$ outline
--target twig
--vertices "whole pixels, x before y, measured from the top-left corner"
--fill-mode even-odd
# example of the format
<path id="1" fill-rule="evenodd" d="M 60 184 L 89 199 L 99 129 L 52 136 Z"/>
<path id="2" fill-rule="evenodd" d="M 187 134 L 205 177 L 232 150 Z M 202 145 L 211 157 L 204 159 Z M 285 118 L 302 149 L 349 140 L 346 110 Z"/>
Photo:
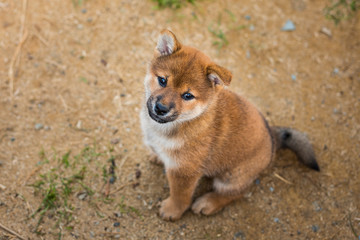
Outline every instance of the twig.
<path id="1" fill-rule="evenodd" d="M 22 12 L 21 21 L 20 35 L 20 39 L 22 39 L 22 37 L 24 34 L 25 23 L 26 17 L 27 4 L 27 0 L 23 0 Z"/>
<path id="2" fill-rule="evenodd" d="M 49 63 L 50 64 L 54 65 L 64 71 L 66 70 L 66 66 L 61 65 L 57 63 L 54 61 L 46 59 L 45 62 Z"/>
<path id="3" fill-rule="evenodd" d="M 349 223 L 352 233 L 354 234 L 355 238 L 358 238 L 359 235 L 357 234 L 352 223 L 351 218 L 351 214 L 353 213 L 349 213 L 348 218 Z"/>
<path id="4" fill-rule="evenodd" d="M 33 33 L 33 35 L 37 37 L 45 46 L 48 46 L 49 45 L 47 41 L 38 33 Z"/>
<path id="5" fill-rule="evenodd" d="M 331 238 L 328 239 L 334 239 L 335 236 L 338 235 L 341 229 L 340 230 L 338 226 L 338 228 L 339 230 L 334 233 L 331 237 Z M 344 214 L 342 218 L 341 217 L 339 221 L 343 221 L 347 218 L 345 217 L 348 217 L 349 214 L 348 213 Z"/>
<path id="6" fill-rule="evenodd" d="M 113 194 L 119 191 L 125 187 L 134 184 L 131 182 L 129 183 L 123 184 L 123 185 L 113 191 L 109 193 L 109 195 Z"/>
<path id="7" fill-rule="evenodd" d="M 274 173 L 274 176 L 281 180 L 282 181 L 288 184 L 292 185 L 293 183 L 287 180 L 276 173 Z"/>
<path id="8" fill-rule="evenodd" d="M 33 169 L 31 172 L 26 178 L 23 183 L 23 184 L 27 183 L 30 178 L 37 172 L 42 168 L 42 166 L 38 166 L 38 167 Z"/>
<path id="9" fill-rule="evenodd" d="M 14 80 L 14 65 L 16 61 L 21 50 L 22 46 L 26 40 L 28 36 L 28 32 L 26 29 L 25 32 L 17 47 L 13 56 L 12 57 L 9 68 L 8 74 L 10 81 L 10 94 L 11 98 L 13 98 Z"/>
<path id="10" fill-rule="evenodd" d="M 63 95 L 59 95 L 59 97 L 61 101 L 64 106 L 66 112 L 68 110 L 68 106 L 62 96 Z"/>
<path id="11" fill-rule="evenodd" d="M 95 207 L 99 210 L 100 213 L 105 215 L 103 220 L 110 219 L 112 219 L 112 217 L 110 216 L 105 212 L 103 210 L 99 205 L 98 203 L 94 203 Z"/>
<path id="12" fill-rule="evenodd" d="M 104 197 L 108 197 L 110 193 L 110 180 L 109 178 L 106 184 L 105 191 L 104 195 L 106 196 Z"/>
<path id="13" fill-rule="evenodd" d="M 27 200 L 23 197 L 23 199 L 25 202 L 28 209 L 29 213 L 34 212 L 34 210 Z"/>
<path id="14" fill-rule="evenodd" d="M 4 226 L 0 223 L 0 228 L 1 228 L 11 234 L 17 237 L 22 240 L 24 240 L 26 239 L 15 232 L 8 228 Z"/>
<path id="15" fill-rule="evenodd" d="M 121 162 L 118 168 L 121 169 L 125 162 L 127 160 L 129 155 L 128 155 L 124 157 Z"/>
<path id="16" fill-rule="evenodd" d="M 21 19 L 21 25 L 19 39 L 20 41 L 24 35 L 25 23 L 26 18 L 27 4 L 27 0 L 23 0 L 22 12 Z M 20 57 L 16 59 L 16 68 L 20 68 L 19 67 L 21 56 L 21 50 L 20 48 L 19 56 Z"/>
<path id="17" fill-rule="evenodd" d="M 10 93 L 11 99 L 13 98 L 14 80 L 14 65 L 17 61 L 16 67 L 17 66 L 18 68 L 19 62 L 17 62 L 19 54 L 21 53 L 21 49 L 28 36 L 28 32 L 25 28 L 26 13 L 27 7 L 27 0 L 23 0 L 22 14 L 21 19 L 21 25 L 20 30 L 19 43 L 11 60 L 9 69 L 8 73 L 10 81 Z"/>

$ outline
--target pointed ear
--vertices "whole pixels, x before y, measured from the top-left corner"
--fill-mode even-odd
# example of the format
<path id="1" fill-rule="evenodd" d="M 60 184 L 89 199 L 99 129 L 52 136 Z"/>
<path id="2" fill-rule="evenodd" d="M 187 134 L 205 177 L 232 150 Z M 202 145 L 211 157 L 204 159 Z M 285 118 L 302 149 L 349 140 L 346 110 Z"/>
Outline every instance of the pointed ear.
<path id="1" fill-rule="evenodd" d="M 223 85 L 227 86 L 230 84 L 232 77 L 232 75 L 230 71 L 216 64 L 212 64 L 207 67 L 207 75 L 210 81 L 211 81 L 215 84 L 213 85 Z"/>
<path id="2" fill-rule="evenodd" d="M 161 56 L 171 55 L 171 54 L 175 52 L 181 48 L 181 44 L 178 41 L 175 35 L 170 31 L 166 29 L 162 31 L 159 37 L 155 51 L 155 54 Z"/>

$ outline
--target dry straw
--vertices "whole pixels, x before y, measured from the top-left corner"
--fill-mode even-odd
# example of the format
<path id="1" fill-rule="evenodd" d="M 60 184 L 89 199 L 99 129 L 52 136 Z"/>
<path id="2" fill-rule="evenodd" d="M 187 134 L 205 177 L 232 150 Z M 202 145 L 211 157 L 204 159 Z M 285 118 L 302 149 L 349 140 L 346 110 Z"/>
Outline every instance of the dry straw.
<path id="1" fill-rule="evenodd" d="M 16 69 L 19 65 L 19 56 L 21 52 L 22 47 L 26 40 L 28 36 L 28 32 L 25 28 L 26 13 L 27 7 L 27 0 L 23 0 L 22 12 L 21 19 L 20 36 L 18 45 L 12 57 L 9 68 L 8 74 L 10 81 L 10 95 L 11 99 L 13 99 L 14 87 L 14 66 L 16 62 Z"/>
<path id="2" fill-rule="evenodd" d="M 6 227 L 0 223 L 0 228 L 4 230 L 13 235 L 22 240 L 25 240 L 25 238 L 21 236 L 12 230 Z"/>

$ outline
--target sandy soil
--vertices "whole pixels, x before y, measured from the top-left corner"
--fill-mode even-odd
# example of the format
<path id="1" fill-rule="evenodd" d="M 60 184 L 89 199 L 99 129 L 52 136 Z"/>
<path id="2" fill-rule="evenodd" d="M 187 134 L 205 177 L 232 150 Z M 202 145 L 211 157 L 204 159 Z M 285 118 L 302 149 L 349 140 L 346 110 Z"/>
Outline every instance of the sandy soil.
<path id="1" fill-rule="evenodd" d="M 152 1 L 85 1 L 81 5 L 76 1 L 29 1 L 25 9 L 20 1 L 0 0 L 0 223 L 27 239 L 284 239 L 356 239 L 354 232 L 360 235 L 360 176 L 359 172 L 360 146 L 360 15 L 337 26 L 322 15 L 328 1 L 318 0 L 201 1 L 195 5 L 189 4 L 178 10 L 156 10 Z M 143 146 L 138 116 L 142 101 L 143 78 L 160 30 L 167 27 L 172 29 L 183 43 L 199 48 L 221 65 L 231 70 L 234 76 L 231 89 L 247 97 L 258 106 L 272 124 L 290 126 L 306 132 L 313 143 L 321 170 L 320 174 L 307 169 L 297 162 L 295 156 L 288 152 L 280 152 L 272 169 L 267 170 L 245 193 L 243 198 L 212 217 L 197 216 L 188 211 L 178 222 L 165 222 L 157 216 L 159 202 L 168 196 L 168 185 L 162 169 L 148 162 L 148 150 Z M 32 217 L 42 202 L 42 195 L 29 186 L 53 169 L 64 176 L 74 170 L 59 167 L 58 157 L 71 150 L 71 159 L 89 146 L 104 154 L 92 156 L 92 161 L 78 163 L 87 167 L 84 181 L 94 194 L 82 198 L 83 189 L 77 185 L 69 197 L 73 219 L 69 222 L 59 221 L 59 210 L 47 211 L 38 227 L 39 213 Z M 111 155 L 115 157 L 115 183 L 104 187 L 103 170 L 110 166 L 107 160 Z M 223 30 L 229 43 L 220 50 L 212 44 L 217 40 L 208 29 Z M 296 24 L 296 30 L 292 32 L 280 31 L 289 18 Z M 13 239 L 13 235 L 0 228 L 0 239 Z M 27 36 L 20 49 L 17 60 L 13 58 L 22 36 Z M 321 32 L 323 26 L 331 31 L 331 37 Z M 9 68 L 13 69 L 13 80 L 9 76 Z M 104 193 L 109 192 L 110 185 L 109 199 L 104 199 Z"/>

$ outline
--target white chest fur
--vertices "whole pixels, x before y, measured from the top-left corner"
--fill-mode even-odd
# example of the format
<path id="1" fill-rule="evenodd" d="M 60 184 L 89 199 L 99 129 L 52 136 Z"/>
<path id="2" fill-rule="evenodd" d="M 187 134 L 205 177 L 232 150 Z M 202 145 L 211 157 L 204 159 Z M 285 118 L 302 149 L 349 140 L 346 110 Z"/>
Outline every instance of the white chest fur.
<path id="1" fill-rule="evenodd" d="M 174 123 L 169 123 L 161 124 L 154 121 L 148 114 L 146 106 L 143 106 L 142 110 L 140 114 L 141 125 L 144 137 L 144 143 L 152 149 L 158 157 L 164 164 L 166 169 L 172 168 L 176 168 L 178 165 L 177 160 L 172 156 L 171 156 L 170 152 L 179 148 L 183 145 L 183 141 L 172 137 L 168 137 L 167 133 L 174 127 Z"/>

